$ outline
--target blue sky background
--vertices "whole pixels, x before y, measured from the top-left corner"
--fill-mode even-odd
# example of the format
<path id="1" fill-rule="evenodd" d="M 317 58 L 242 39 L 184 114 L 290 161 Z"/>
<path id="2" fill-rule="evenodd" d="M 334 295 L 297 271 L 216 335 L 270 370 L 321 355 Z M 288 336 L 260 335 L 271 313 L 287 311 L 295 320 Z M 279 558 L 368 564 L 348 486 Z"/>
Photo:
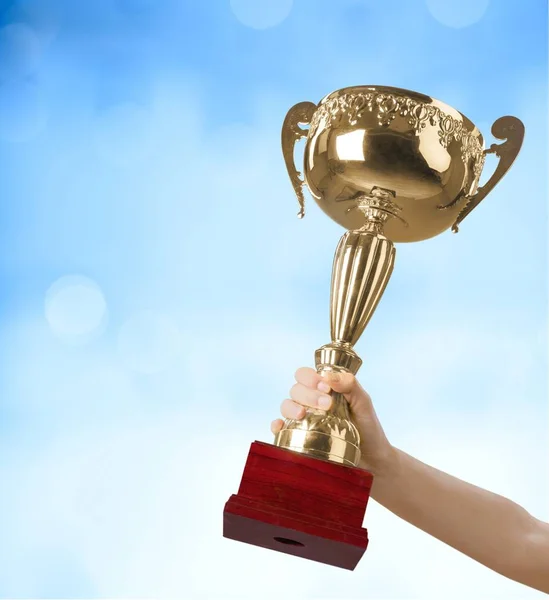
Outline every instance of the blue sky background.
<path id="1" fill-rule="evenodd" d="M 272 441 L 269 428 L 299 366 L 312 363 L 314 349 L 329 340 L 328 303 L 331 261 L 341 230 L 310 202 L 302 222 L 280 152 L 280 126 L 288 108 L 300 100 L 316 101 L 334 89 L 355 84 L 382 84 L 418 90 L 454 106 L 477 124 L 490 145 L 490 123 L 506 113 L 523 119 L 527 134 L 521 155 L 501 184 L 463 224 L 460 233 L 397 248 L 397 267 L 380 307 L 356 349 L 365 361 L 361 373 L 392 443 L 428 463 L 516 500 L 538 517 L 548 520 L 547 272 L 547 4 L 540 0 L 337 0 L 93 0 L 0 1 L 0 150 L 1 180 L 0 325 L 2 337 L 0 371 L 0 598 L 70 598 L 145 597 L 217 598 L 280 597 L 346 599 L 537 598 L 542 596 L 491 573 L 371 503 L 366 520 L 372 541 L 367 555 L 353 574 L 221 539 L 222 504 L 237 488 L 251 441 Z M 496 165 L 488 159 L 484 179 Z"/>

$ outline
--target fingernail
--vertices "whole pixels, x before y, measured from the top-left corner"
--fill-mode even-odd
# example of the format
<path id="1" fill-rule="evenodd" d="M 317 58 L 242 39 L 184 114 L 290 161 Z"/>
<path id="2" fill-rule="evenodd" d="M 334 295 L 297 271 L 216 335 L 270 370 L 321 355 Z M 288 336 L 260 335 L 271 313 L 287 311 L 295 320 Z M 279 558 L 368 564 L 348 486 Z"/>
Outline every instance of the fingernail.
<path id="1" fill-rule="evenodd" d="M 319 391 L 321 391 L 327 393 L 331 391 L 331 387 L 325 382 L 321 381 L 318 385 L 317 387 Z"/>
<path id="2" fill-rule="evenodd" d="M 330 375 L 330 379 L 334 382 L 339 382 L 341 378 L 340 374 L 336 372 L 331 372 Z"/>
<path id="3" fill-rule="evenodd" d="M 326 409 L 330 407 L 332 400 L 330 396 L 320 396 L 318 400 L 318 404 L 320 408 Z"/>

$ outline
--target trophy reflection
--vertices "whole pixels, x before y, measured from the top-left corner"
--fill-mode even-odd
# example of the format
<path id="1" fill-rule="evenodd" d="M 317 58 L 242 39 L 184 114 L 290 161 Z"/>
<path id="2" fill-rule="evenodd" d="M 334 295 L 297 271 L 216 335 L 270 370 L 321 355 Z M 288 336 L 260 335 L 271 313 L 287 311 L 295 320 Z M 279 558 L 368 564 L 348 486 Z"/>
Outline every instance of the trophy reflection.
<path id="1" fill-rule="evenodd" d="M 301 218 L 305 211 L 303 188 L 306 184 L 314 200 L 328 216 L 347 230 L 337 246 L 333 265 L 330 304 L 331 341 L 315 352 L 316 371 L 345 371 L 357 374 L 362 362 L 354 348 L 374 312 L 388 284 L 395 261 L 395 243 L 424 241 L 451 228 L 456 233 L 460 224 L 497 184 L 517 157 L 525 133 L 522 121 L 510 116 L 499 118 L 492 127 L 492 134 L 504 143 L 485 149 L 483 136 L 471 121 L 450 106 L 419 93 L 390 87 L 358 86 L 332 92 L 317 105 L 310 102 L 298 103 L 288 111 L 282 130 L 282 147 L 285 163 L 299 203 Z M 252 444 L 238 494 L 226 503 L 224 515 L 224 536 L 348 569 L 356 567 L 368 544 L 367 530 L 361 528 L 373 476 L 360 468 L 360 436 L 351 419 L 345 397 L 334 392 L 330 410 L 308 409 L 303 420 L 286 420 L 273 445 L 256 442 Z M 494 173 L 481 188 L 479 182 L 487 156 L 491 152 L 500 159 Z M 306 137 L 302 175 L 294 165 L 295 142 Z"/>

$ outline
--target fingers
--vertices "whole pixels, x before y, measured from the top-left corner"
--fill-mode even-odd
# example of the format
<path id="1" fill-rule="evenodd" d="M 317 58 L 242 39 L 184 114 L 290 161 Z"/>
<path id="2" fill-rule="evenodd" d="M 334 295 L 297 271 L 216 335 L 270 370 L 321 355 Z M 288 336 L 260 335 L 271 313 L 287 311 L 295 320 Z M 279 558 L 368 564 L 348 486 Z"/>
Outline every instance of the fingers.
<path id="1" fill-rule="evenodd" d="M 303 418 L 305 415 L 306 409 L 302 406 L 296 403 L 290 399 L 285 399 L 281 406 L 281 412 L 284 418 L 289 419 L 294 419 L 298 420 Z M 271 432 L 275 435 L 282 429 L 284 422 L 282 419 L 276 419 L 271 422 Z"/>
<path id="2" fill-rule="evenodd" d="M 327 394 L 332 390 L 336 392 L 344 394 L 351 407 L 360 413 L 373 410 L 371 399 L 369 395 L 362 387 L 352 373 L 344 372 L 340 372 L 324 371 L 320 374 L 311 368 L 301 368 L 296 371 L 295 377 L 297 382 L 310 390 Z M 325 407 L 310 402 L 316 393 L 312 391 L 307 394 L 301 388 L 291 397 L 296 401 L 307 406 L 318 406 L 320 409 Z"/>
<path id="3" fill-rule="evenodd" d="M 285 419 L 294 419 L 298 420 L 302 419 L 305 415 L 306 411 L 305 407 L 297 403 L 290 399 L 287 399 L 282 402 L 280 410 L 282 415 Z"/>
<path id="4" fill-rule="evenodd" d="M 295 376 L 295 380 L 299 383 L 307 387 L 312 388 L 316 388 L 319 383 L 322 382 L 322 377 L 318 374 L 316 370 L 311 368 L 306 367 L 302 367 L 296 371 Z"/>
<path id="5" fill-rule="evenodd" d="M 290 390 L 290 397 L 297 403 L 303 406 L 319 408 L 326 410 L 331 406 L 332 400 L 331 396 L 318 389 L 308 387 L 300 383 L 296 383 Z"/>
<path id="6" fill-rule="evenodd" d="M 285 422 L 281 419 L 277 419 L 272 421 L 271 426 L 271 431 L 275 436 L 281 430 Z"/>
<path id="7" fill-rule="evenodd" d="M 315 369 L 304 367 L 297 370 L 295 374 L 296 381 L 306 387 L 313 389 L 319 389 L 320 391 L 329 392 L 330 388 L 338 392 L 346 394 L 351 393 L 358 385 L 355 377 L 351 373 L 341 372 L 323 371 L 320 375 Z"/>
<path id="8" fill-rule="evenodd" d="M 322 410 L 327 410 L 331 407 L 333 400 L 329 393 L 333 391 L 344 394 L 356 416 L 361 417 L 367 417 L 373 410 L 370 397 L 351 373 L 325 371 L 320 374 L 314 369 L 305 367 L 297 370 L 295 374 L 296 384 L 290 389 L 290 398 L 283 401 L 280 408 L 282 416 L 286 419 L 300 420 L 305 417 L 307 408 L 318 408 Z M 271 431 L 276 435 L 281 429 L 284 423 L 282 419 L 276 419 L 271 424 Z"/>
<path id="9" fill-rule="evenodd" d="M 350 394 L 358 388 L 358 383 L 355 377 L 352 373 L 344 372 L 335 372 L 327 371 L 322 374 L 325 381 L 334 391 L 345 394 Z"/>

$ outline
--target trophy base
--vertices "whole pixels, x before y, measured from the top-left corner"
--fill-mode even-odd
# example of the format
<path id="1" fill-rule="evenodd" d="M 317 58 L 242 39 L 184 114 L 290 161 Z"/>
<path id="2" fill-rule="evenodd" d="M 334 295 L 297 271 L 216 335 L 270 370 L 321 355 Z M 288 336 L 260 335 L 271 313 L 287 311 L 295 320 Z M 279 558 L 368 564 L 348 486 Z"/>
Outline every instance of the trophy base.
<path id="1" fill-rule="evenodd" d="M 237 495 L 232 495 L 225 505 L 223 516 L 223 537 L 350 570 L 354 570 L 368 546 L 368 535 L 362 524 L 370 492 L 373 476 L 365 470 L 333 463 L 257 441 L 251 445 L 239 490 Z"/>

